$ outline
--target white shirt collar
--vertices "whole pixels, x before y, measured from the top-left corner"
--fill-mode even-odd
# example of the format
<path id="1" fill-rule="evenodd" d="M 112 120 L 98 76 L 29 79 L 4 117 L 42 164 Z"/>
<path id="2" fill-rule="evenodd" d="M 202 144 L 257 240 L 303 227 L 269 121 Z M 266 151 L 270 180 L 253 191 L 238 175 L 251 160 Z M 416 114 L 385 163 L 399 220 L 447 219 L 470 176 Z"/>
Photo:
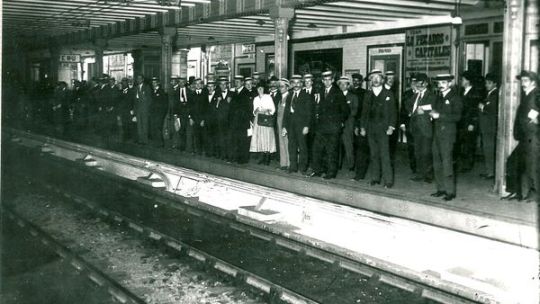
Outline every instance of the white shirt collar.
<path id="1" fill-rule="evenodd" d="M 464 89 L 464 95 L 467 95 L 468 93 L 472 88 L 472 86 L 470 86 L 465 88 Z"/>
<path id="2" fill-rule="evenodd" d="M 534 91 L 535 86 L 531 86 L 531 87 L 528 88 L 530 89 L 524 90 L 525 94 L 525 95 L 529 95 L 529 94 L 533 89 Z"/>
<path id="3" fill-rule="evenodd" d="M 448 89 L 447 90 L 442 92 L 442 96 L 445 97 L 446 97 L 451 90 L 450 88 Z"/>
<path id="4" fill-rule="evenodd" d="M 344 92 L 343 90 L 343 93 L 346 97 L 348 93 L 348 90 L 345 90 Z"/>
<path id="5" fill-rule="evenodd" d="M 384 86 L 387 90 L 391 90 L 392 87 L 387 84 L 384 84 Z"/>
<path id="6" fill-rule="evenodd" d="M 489 96 L 492 92 L 496 90 L 497 88 L 496 87 L 494 88 L 489 91 L 487 95 Z"/>
<path id="7" fill-rule="evenodd" d="M 382 92 L 383 88 L 383 86 L 380 86 L 376 87 L 372 87 L 372 89 L 373 93 L 377 96 Z"/>

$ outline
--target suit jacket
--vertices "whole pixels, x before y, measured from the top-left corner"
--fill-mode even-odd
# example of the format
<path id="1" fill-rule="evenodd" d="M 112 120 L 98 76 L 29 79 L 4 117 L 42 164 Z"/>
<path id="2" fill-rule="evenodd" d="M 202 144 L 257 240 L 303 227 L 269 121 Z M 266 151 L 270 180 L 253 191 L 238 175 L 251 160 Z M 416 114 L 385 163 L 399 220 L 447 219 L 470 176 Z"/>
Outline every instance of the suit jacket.
<path id="1" fill-rule="evenodd" d="M 456 136 L 456 130 L 458 122 L 461 120 L 462 111 L 462 102 L 458 92 L 453 87 L 445 97 L 439 95 L 436 99 L 435 104 L 431 107 L 440 114 L 439 118 L 434 120 L 434 135 L 438 135 L 440 138 L 454 141 Z"/>
<path id="2" fill-rule="evenodd" d="M 295 125 L 301 127 L 310 127 L 311 123 L 313 107 L 313 97 L 309 94 L 303 90 L 300 90 L 294 104 L 294 113 L 291 113 L 292 100 L 294 95 L 294 91 L 288 95 L 286 103 L 283 121 L 283 127 L 289 131 L 293 132 L 287 128 L 291 128 L 291 122 L 294 121 Z"/>
<path id="3" fill-rule="evenodd" d="M 332 86 L 326 98 L 324 90 L 320 95 L 320 100 L 317 109 L 316 117 L 318 118 L 315 124 L 315 131 L 324 134 L 332 134 L 341 132 L 342 126 L 348 117 L 350 111 L 343 93 L 336 86 Z"/>
<path id="4" fill-rule="evenodd" d="M 350 111 L 349 115 L 345 124 L 352 128 L 354 126 L 355 120 L 358 114 L 359 105 L 359 101 L 357 95 L 352 91 L 348 91 L 346 96 L 345 94 L 347 104 L 348 104 Z"/>
<path id="5" fill-rule="evenodd" d="M 514 138 L 519 141 L 525 141 L 540 134 L 538 130 L 539 126 L 538 124 L 533 124 L 528 116 L 531 111 L 535 111 L 540 112 L 540 91 L 537 86 L 527 96 L 523 91 L 521 95 L 521 101 L 519 105 L 517 110 L 514 128 Z M 540 116 L 538 119 L 540 120 Z"/>
<path id="6" fill-rule="evenodd" d="M 417 107 L 418 108 L 414 109 L 414 104 L 419 93 L 413 94 L 411 97 L 404 100 L 403 108 L 404 110 L 403 114 L 409 118 L 409 122 L 408 126 L 410 129 L 410 131 L 413 135 L 418 134 L 428 137 L 432 137 L 432 123 L 430 115 L 429 116 L 430 111 L 426 111 L 422 114 L 418 114 L 418 109 L 422 106 L 426 106 L 430 105 L 432 109 L 436 101 L 437 96 L 430 90 L 426 89 L 423 94 L 422 98 L 418 100 Z"/>
<path id="7" fill-rule="evenodd" d="M 238 131 L 242 130 L 244 131 L 250 128 L 250 122 L 253 115 L 252 104 L 252 94 L 247 89 L 243 88 L 240 92 L 236 92 L 231 102 L 229 112 L 229 120 L 231 128 Z"/>
<path id="8" fill-rule="evenodd" d="M 207 119 L 208 113 L 210 106 L 208 99 L 208 92 L 203 89 L 200 94 L 197 94 L 196 91 L 193 91 L 188 98 L 188 102 L 190 111 L 190 118 L 194 120 L 196 124 Z"/>
<path id="9" fill-rule="evenodd" d="M 134 87 L 135 92 L 134 93 L 134 106 L 136 114 L 143 114 L 148 115 L 152 104 L 152 90 L 150 86 L 146 84 L 143 84 L 141 89 L 139 84 Z"/>
<path id="10" fill-rule="evenodd" d="M 215 104 L 212 106 L 214 114 L 219 124 L 222 125 L 228 124 L 230 106 L 233 99 L 235 93 L 229 90 L 227 92 L 224 96 L 222 91 L 217 90 L 216 92 L 217 96 L 221 98 L 218 103 L 217 99 Z"/>
<path id="11" fill-rule="evenodd" d="M 397 120 L 397 110 L 395 106 L 394 93 L 383 87 L 378 97 L 370 90 L 365 94 L 363 107 L 363 111 L 361 117 L 361 127 L 366 129 L 367 132 L 377 130 L 384 132 L 390 127 L 395 127 Z"/>
<path id="12" fill-rule="evenodd" d="M 152 90 L 152 98 L 151 113 L 152 115 L 161 116 L 165 116 L 166 113 L 168 108 L 168 97 L 167 95 L 161 87 L 160 86 L 157 90 L 155 89 Z"/>
<path id="13" fill-rule="evenodd" d="M 480 131 L 483 133 L 495 133 L 497 129 L 498 115 L 498 107 L 499 91 L 496 87 L 491 93 L 488 93 L 485 99 L 482 103 L 484 105 L 483 110 L 479 112 L 479 119 Z"/>
<path id="14" fill-rule="evenodd" d="M 479 111 L 478 107 L 479 103 L 483 100 L 482 93 L 480 90 L 473 86 L 465 96 L 464 93 L 464 89 L 460 90 L 461 94 L 460 94 L 463 107 L 463 111 L 461 120 L 459 123 L 460 128 L 466 128 L 470 125 L 473 125 L 476 129 L 478 126 L 478 121 Z"/>
<path id="15" fill-rule="evenodd" d="M 129 116 L 130 112 L 133 108 L 133 104 L 135 89 L 135 87 L 131 88 L 128 87 L 124 88 L 120 91 L 120 101 L 118 105 L 118 110 L 119 114 L 125 116 Z"/>

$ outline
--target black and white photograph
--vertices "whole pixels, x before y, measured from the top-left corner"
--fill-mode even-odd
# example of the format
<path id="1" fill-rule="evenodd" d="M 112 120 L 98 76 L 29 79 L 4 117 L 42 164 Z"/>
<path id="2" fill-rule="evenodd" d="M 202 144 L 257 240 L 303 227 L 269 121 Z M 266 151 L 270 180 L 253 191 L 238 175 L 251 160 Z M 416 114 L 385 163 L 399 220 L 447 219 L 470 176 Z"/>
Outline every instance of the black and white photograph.
<path id="1" fill-rule="evenodd" d="M 540 304 L 540 0 L 0 0 L 0 103 L 0 304 Z"/>

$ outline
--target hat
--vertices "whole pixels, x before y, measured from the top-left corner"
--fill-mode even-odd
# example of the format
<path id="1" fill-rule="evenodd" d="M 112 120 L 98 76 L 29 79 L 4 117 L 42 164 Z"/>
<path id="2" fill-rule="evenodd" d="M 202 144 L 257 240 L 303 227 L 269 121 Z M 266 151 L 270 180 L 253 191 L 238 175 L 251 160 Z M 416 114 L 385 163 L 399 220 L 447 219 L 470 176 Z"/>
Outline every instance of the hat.
<path id="1" fill-rule="evenodd" d="M 291 80 L 302 80 L 302 76 L 297 74 L 293 75 L 292 74 Z"/>
<path id="2" fill-rule="evenodd" d="M 155 76 L 150 79 L 153 81 L 159 81 L 159 78 Z"/>
<path id="3" fill-rule="evenodd" d="M 202 79 L 200 78 L 195 78 L 193 81 L 193 82 L 202 81 Z"/>
<path id="4" fill-rule="evenodd" d="M 410 76 L 410 80 L 412 81 L 416 81 L 417 79 L 417 74 L 415 73 L 411 73 Z"/>
<path id="5" fill-rule="evenodd" d="M 368 79 L 371 75 L 377 74 L 382 75 L 382 71 L 379 69 L 372 69 L 367 75 Z"/>
<path id="6" fill-rule="evenodd" d="M 438 74 L 432 79 L 435 81 L 449 81 L 454 79 L 454 76 L 450 74 L 446 73 L 447 74 Z"/>
<path id="7" fill-rule="evenodd" d="M 339 82 L 346 81 L 344 82 L 350 83 L 350 79 L 346 76 L 341 76 L 338 81 Z"/>
<path id="8" fill-rule="evenodd" d="M 393 71 L 387 71 L 385 74 L 385 76 L 390 76 L 395 75 L 395 72 Z"/>
<path id="9" fill-rule="evenodd" d="M 290 86 L 290 84 L 289 80 L 286 79 L 286 78 L 282 78 L 278 81 L 282 82 L 288 86 Z"/>
<path id="10" fill-rule="evenodd" d="M 227 77 L 220 77 L 219 76 L 218 81 L 224 81 L 228 82 L 229 81 Z"/>
<path id="11" fill-rule="evenodd" d="M 171 80 L 180 79 L 180 77 L 176 75 L 172 75 L 170 78 Z"/>
<path id="12" fill-rule="evenodd" d="M 235 75 L 234 78 L 236 80 L 244 80 L 244 76 L 240 75 Z"/>
<path id="13" fill-rule="evenodd" d="M 243 80 L 247 82 L 247 81 L 251 81 L 254 79 L 251 77 L 247 77 Z"/>
<path id="14" fill-rule="evenodd" d="M 272 76 L 269 80 L 270 81 L 278 81 L 279 80 L 276 76 Z"/>
<path id="15" fill-rule="evenodd" d="M 429 80 L 428 76 L 424 73 L 417 73 L 419 74 L 415 74 L 414 78 L 416 81 L 427 82 Z"/>
<path id="16" fill-rule="evenodd" d="M 470 81 L 474 80 L 476 75 L 472 72 L 467 70 L 462 73 L 461 72 L 461 77 L 464 78 L 465 78 Z"/>
<path id="17" fill-rule="evenodd" d="M 354 73 L 351 75 L 352 79 L 360 79 L 361 81 L 363 80 L 363 76 L 360 74 L 358 73 Z"/>
<path id="18" fill-rule="evenodd" d="M 254 76 L 256 75 L 260 75 L 261 73 L 257 71 L 255 71 L 251 74 Z"/>
<path id="19" fill-rule="evenodd" d="M 305 79 L 313 79 L 314 78 L 312 74 L 306 74 L 302 77 Z"/>
<path id="20" fill-rule="evenodd" d="M 332 77 L 333 75 L 332 71 L 326 71 L 322 73 L 322 76 L 325 77 Z"/>
<path id="21" fill-rule="evenodd" d="M 207 83 L 208 86 L 210 84 L 215 85 L 215 81 L 213 80 L 208 80 Z"/>
<path id="22" fill-rule="evenodd" d="M 528 71 L 524 70 L 516 77 L 519 80 L 521 80 L 522 77 L 526 77 L 529 78 L 534 81 L 538 81 L 538 77 L 536 73 L 532 71 Z"/>
<path id="23" fill-rule="evenodd" d="M 489 74 L 486 74 L 485 78 L 486 82 L 487 80 L 497 83 L 499 83 L 499 78 L 496 74 L 492 73 L 487 73 Z"/>
<path id="24" fill-rule="evenodd" d="M 186 81 L 187 80 L 186 77 L 180 77 L 177 79 Z"/>

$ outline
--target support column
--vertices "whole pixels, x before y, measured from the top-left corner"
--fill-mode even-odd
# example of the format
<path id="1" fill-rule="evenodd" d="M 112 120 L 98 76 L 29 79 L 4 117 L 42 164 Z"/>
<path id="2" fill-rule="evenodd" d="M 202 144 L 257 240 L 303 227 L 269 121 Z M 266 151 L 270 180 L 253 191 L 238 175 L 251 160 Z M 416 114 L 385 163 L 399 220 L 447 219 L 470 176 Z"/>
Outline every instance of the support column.
<path id="1" fill-rule="evenodd" d="M 100 77 L 104 73 L 103 58 L 103 53 L 107 46 L 107 40 L 103 39 L 96 39 L 94 43 L 95 61 L 95 73 L 94 75 L 90 75 L 88 76 L 93 76 Z"/>
<path id="2" fill-rule="evenodd" d="M 288 77 L 288 32 L 289 22 L 294 16 L 294 9 L 275 6 L 270 9 L 269 14 L 274 21 L 275 32 L 274 33 L 275 59 L 275 73 L 276 77 L 280 78 L 284 77 Z"/>
<path id="3" fill-rule="evenodd" d="M 160 74 L 161 79 L 161 83 L 162 87 L 166 90 L 169 88 L 169 84 L 171 75 L 172 65 L 172 48 L 175 36 L 176 36 L 176 27 L 165 27 L 160 30 L 161 38 L 161 76 Z"/>
<path id="4" fill-rule="evenodd" d="M 50 79 L 55 82 L 58 81 L 58 78 L 60 66 L 60 60 L 59 62 L 60 56 L 60 47 L 54 43 L 49 46 L 50 57 L 51 55 L 50 64 Z"/>
<path id="5" fill-rule="evenodd" d="M 505 195 L 505 190 L 506 160 L 515 147 L 516 143 L 513 137 L 513 128 L 517 107 L 519 103 L 521 90 L 519 82 L 515 77 L 521 72 L 524 52 L 524 15 L 525 9 L 524 0 L 511 0 L 506 2 L 507 6 L 505 10 L 504 19 L 503 46 L 503 54 L 501 88 L 499 107 L 499 114 L 496 159 L 496 190 L 501 195 Z"/>

